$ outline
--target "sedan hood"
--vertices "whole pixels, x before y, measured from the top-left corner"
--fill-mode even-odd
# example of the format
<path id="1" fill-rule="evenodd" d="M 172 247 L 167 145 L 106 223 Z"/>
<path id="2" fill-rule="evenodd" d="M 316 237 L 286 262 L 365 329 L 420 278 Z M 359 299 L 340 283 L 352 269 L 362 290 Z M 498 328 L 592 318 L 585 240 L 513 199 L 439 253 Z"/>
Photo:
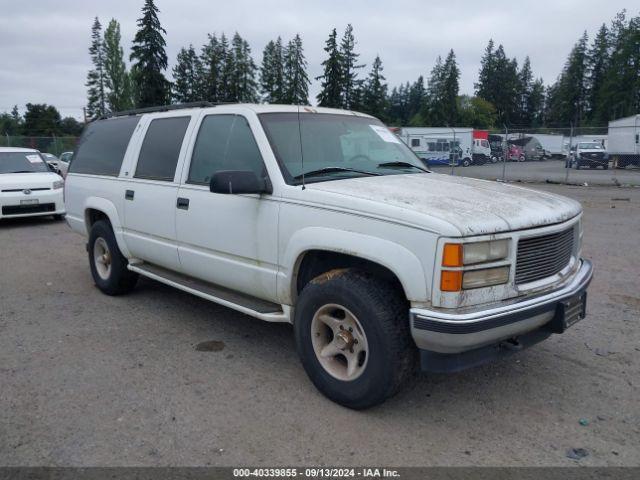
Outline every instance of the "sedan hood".
<path id="1" fill-rule="evenodd" d="M 48 188 L 53 188 L 53 182 L 63 180 L 60 176 L 52 172 L 35 172 L 33 173 L 10 173 L 0 174 L 0 191 L 21 189 Z"/>
<path id="2" fill-rule="evenodd" d="M 326 195 L 323 200 L 331 204 L 334 197 L 336 206 L 350 205 L 354 209 L 373 214 L 380 214 L 382 210 L 388 216 L 394 216 L 397 221 L 417 222 L 426 228 L 441 230 L 443 223 L 454 227 L 462 236 L 487 234 L 524 229 L 563 222 L 580 214 L 582 209 L 578 202 L 565 197 L 497 182 L 431 173 L 426 174 L 398 175 L 359 178 L 308 184 L 305 188 L 334 195 Z"/>

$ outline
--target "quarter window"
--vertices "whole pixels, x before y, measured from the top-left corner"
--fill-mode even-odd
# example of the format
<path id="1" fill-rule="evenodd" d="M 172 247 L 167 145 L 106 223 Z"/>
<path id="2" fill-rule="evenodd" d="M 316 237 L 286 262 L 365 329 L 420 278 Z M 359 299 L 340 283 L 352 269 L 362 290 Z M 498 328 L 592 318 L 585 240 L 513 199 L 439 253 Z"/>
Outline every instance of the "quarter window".
<path id="1" fill-rule="evenodd" d="M 139 178 L 166 181 L 173 181 L 185 133 L 191 117 L 172 117 L 152 120 L 147 130 L 140 152 L 135 174 L 135 178 Z"/>
<path id="2" fill-rule="evenodd" d="M 230 170 L 237 170 L 252 171 L 260 178 L 264 178 L 266 174 L 263 161 L 258 147 L 249 125 L 245 117 L 238 115 L 208 115 L 203 119 L 194 148 L 187 183 L 208 184 L 215 172 Z"/>
<path id="3" fill-rule="evenodd" d="M 77 150 L 70 165 L 69 171 L 73 173 L 114 176 L 119 176 L 121 165 L 132 134 L 138 124 L 140 117 L 135 116 L 99 120 L 92 122 L 86 127 L 78 144 Z"/>

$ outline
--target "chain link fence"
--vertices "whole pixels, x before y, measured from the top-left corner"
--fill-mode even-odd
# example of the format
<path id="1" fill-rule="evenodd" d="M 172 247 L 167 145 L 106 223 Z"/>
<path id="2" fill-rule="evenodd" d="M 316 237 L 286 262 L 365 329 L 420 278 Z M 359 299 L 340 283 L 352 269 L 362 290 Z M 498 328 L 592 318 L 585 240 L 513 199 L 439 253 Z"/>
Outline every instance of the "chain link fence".
<path id="1" fill-rule="evenodd" d="M 544 128 L 515 129 L 507 128 L 486 132 L 474 132 L 474 136 L 486 137 L 491 154 L 474 154 L 470 164 L 465 166 L 456 153 L 450 155 L 451 162 L 447 165 L 429 165 L 436 172 L 460 176 L 509 182 L 552 183 L 591 186 L 601 185 L 630 186 L 640 186 L 640 123 L 632 126 Z M 482 151 L 481 145 L 472 140 L 470 149 Z"/>
<path id="2" fill-rule="evenodd" d="M 50 153 L 58 156 L 62 153 L 68 151 L 73 151 L 75 147 L 79 137 L 70 136 L 58 137 L 19 136 L 0 135 L 0 146 L 5 147 L 15 147 L 36 149 L 43 153 Z"/>

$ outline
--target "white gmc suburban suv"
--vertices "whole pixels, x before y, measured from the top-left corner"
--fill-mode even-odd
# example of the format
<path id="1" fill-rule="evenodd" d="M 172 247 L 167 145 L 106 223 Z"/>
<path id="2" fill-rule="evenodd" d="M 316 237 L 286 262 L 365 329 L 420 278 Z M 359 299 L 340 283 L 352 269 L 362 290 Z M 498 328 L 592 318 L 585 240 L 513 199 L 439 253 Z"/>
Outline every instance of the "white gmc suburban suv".
<path id="1" fill-rule="evenodd" d="M 10 218 L 52 215 L 57 219 L 62 219 L 65 212 L 63 197 L 63 179 L 49 168 L 41 153 L 33 149 L 6 147 L 0 147 L 0 218 Z"/>
<path id="2" fill-rule="evenodd" d="M 573 200 L 500 183 L 430 173 L 408 147 L 375 118 L 356 112 L 307 107 L 244 104 L 213 106 L 205 104 L 196 108 L 170 107 L 125 112 L 87 125 L 70 166 L 65 188 L 68 225 L 88 238 L 88 257 L 94 281 L 101 291 L 112 296 L 132 290 L 139 274 L 266 321 L 293 323 L 298 354 L 311 381 L 327 397 L 350 408 L 364 408 L 380 403 L 397 391 L 419 363 L 424 371 L 446 372 L 464 369 L 519 350 L 564 330 L 585 315 L 586 289 L 592 277 L 591 262 L 581 259 L 581 206 Z"/>

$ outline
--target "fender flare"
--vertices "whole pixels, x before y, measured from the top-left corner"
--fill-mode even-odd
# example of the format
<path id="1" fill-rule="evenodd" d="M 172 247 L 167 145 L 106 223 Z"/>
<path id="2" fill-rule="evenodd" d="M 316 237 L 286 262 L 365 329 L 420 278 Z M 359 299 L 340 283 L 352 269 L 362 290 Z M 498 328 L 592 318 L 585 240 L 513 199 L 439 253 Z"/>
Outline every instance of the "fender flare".
<path id="1" fill-rule="evenodd" d="M 388 269 L 398 278 L 409 301 L 427 301 L 430 297 L 423 267 L 419 259 L 409 250 L 403 246 L 388 240 L 359 233 L 322 227 L 309 227 L 296 232 L 292 235 L 287 245 L 280 262 L 284 267 L 279 279 L 277 288 L 279 297 L 287 304 L 292 304 L 296 287 L 295 282 L 297 270 L 305 253 L 314 250 L 328 251 L 357 257 L 371 261 Z"/>
<path id="2" fill-rule="evenodd" d="M 124 239 L 122 223 L 119 216 L 116 206 L 110 201 L 106 199 L 92 196 L 87 198 L 83 207 L 85 226 L 87 230 L 87 235 L 89 232 L 89 224 L 87 210 L 92 209 L 100 211 L 106 215 L 111 223 L 118 246 L 122 254 L 127 258 L 131 258 L 131 254 L 127 247 Z"/>

